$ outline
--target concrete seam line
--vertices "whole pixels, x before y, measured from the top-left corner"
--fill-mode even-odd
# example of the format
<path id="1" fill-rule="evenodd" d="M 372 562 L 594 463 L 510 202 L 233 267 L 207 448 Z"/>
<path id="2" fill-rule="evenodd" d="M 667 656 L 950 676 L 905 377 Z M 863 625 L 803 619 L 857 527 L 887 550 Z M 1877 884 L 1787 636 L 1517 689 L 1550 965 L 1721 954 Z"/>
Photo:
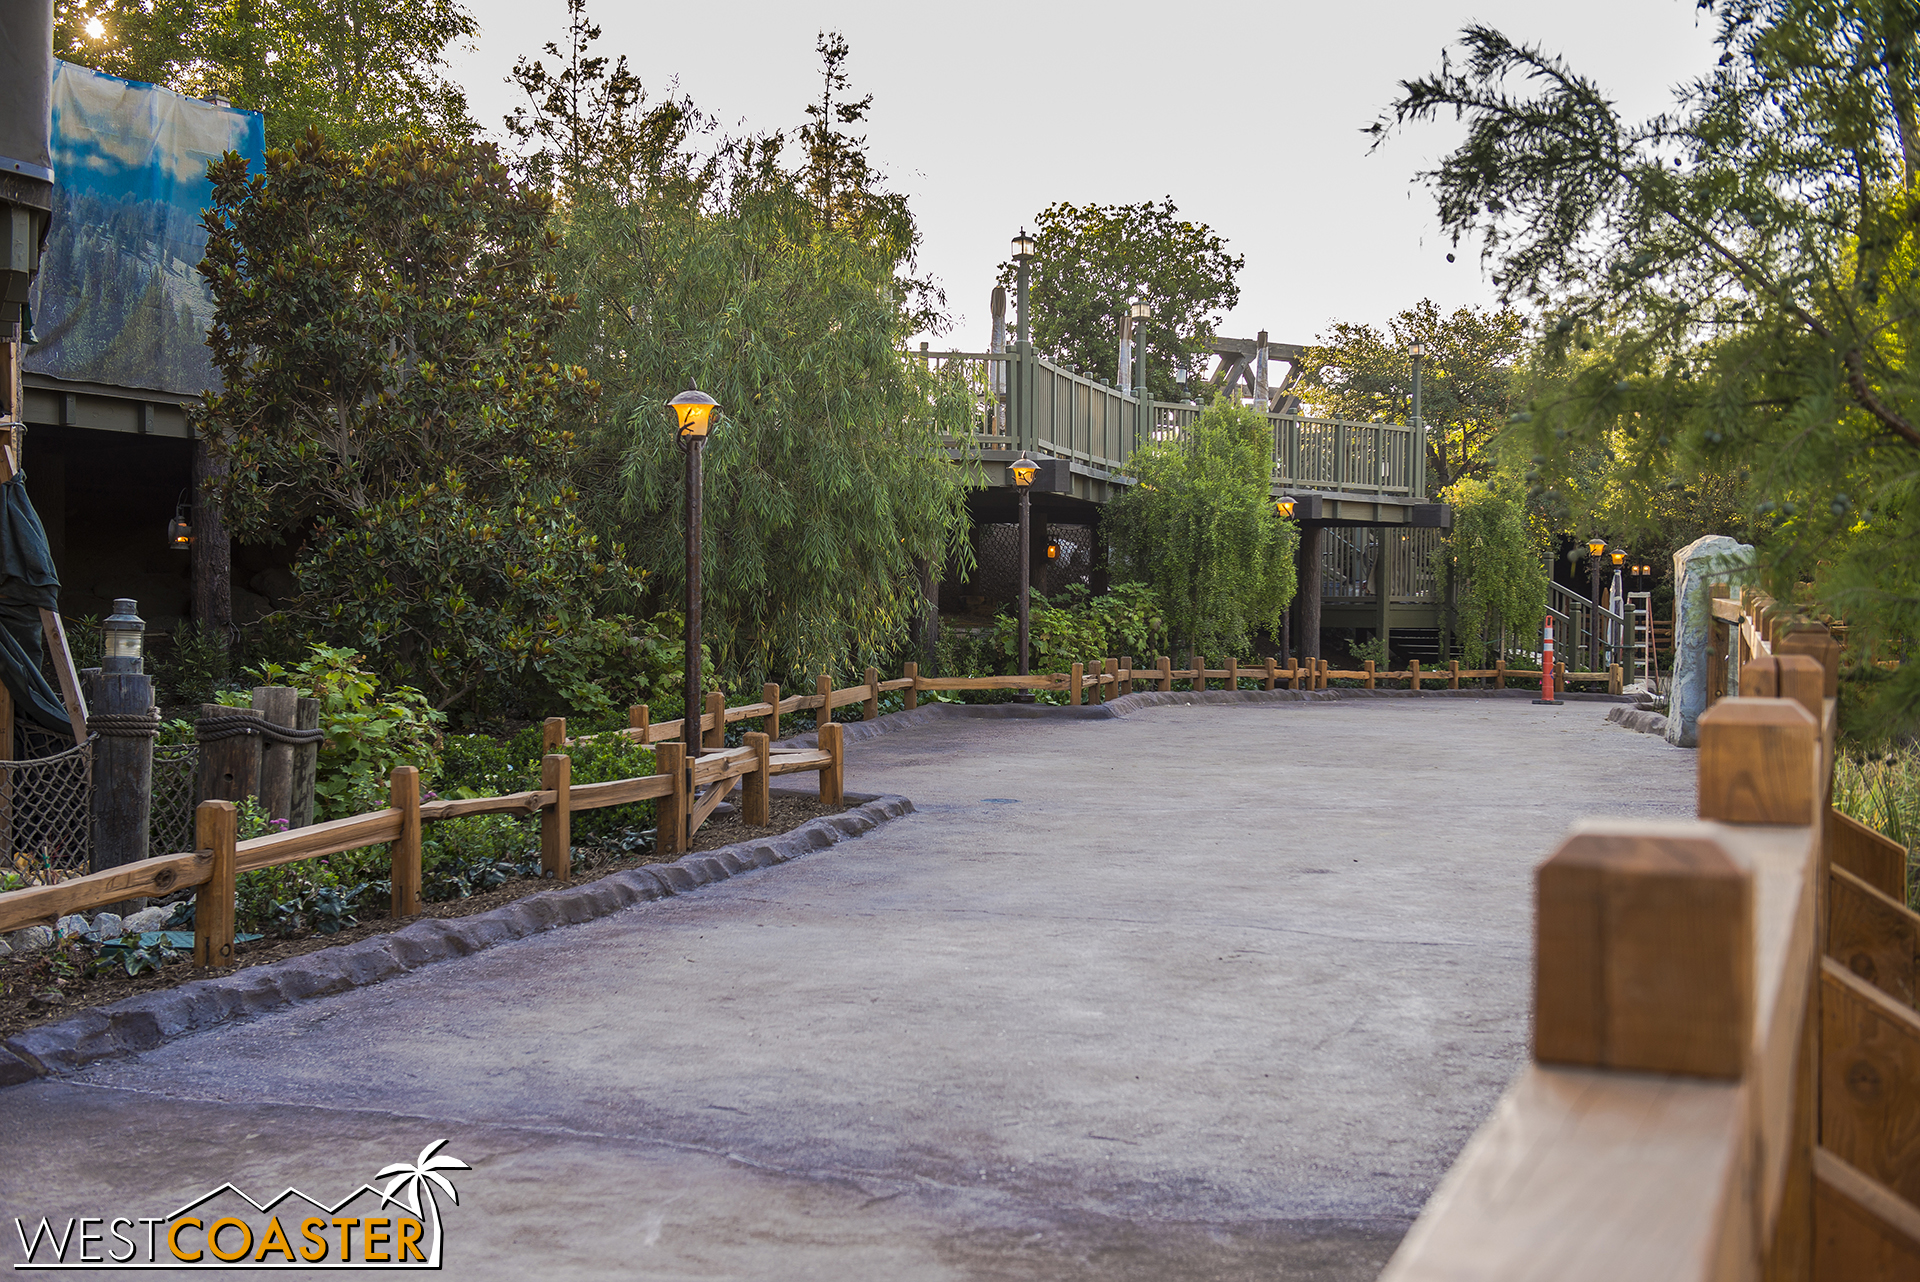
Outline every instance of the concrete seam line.
<path id="1" fill-rule="evenodd" d="M 98 1061 L 150 1050 L 171 1038 L 357 987 L 365 987 L 433 963 L 464 956 L 548 930 L 608 916 L 623 909 L 780 864 L 858 836 L 915 809 L 908 798 L 893 795 L 847 793 L 848 810 L 816 818 L 784 834 L 685 855 L 669 864 L 641 866 L 578 885 L 540 891 L 494 909 L 465 918 L 420 920 L 383 935 L 141 995 L 22 1031 L 0 1043 L 0 1088 L 48 1076 L 63 1076 Z M 775 795 L 811 797 L 808 793 L 776 789 Z"/>

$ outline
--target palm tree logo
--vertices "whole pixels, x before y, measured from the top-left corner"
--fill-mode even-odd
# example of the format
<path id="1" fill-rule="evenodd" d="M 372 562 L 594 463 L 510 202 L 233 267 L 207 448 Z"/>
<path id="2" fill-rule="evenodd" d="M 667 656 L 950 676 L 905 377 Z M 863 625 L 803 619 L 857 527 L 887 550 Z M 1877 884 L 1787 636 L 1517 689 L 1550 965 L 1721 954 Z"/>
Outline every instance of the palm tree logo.
<path id="1" fill-rule="evenodd" d="M 431 1186 L 437 1185 L 457 1206 L 458 1194 L 452 1183 L 440 1171 L 474 1169 L 464 1161 L 437 1154 L 449 1141 L 443 1138 L 425 1147 L 413 1163 L 402 1162 L 389 1165 L 378 1172 L 376 1179 L 393 1177 L 382 1194 L 382 1204 L 397 1203 L 406 1207 L 414 1216 L 426 1219 L 431 1226 L 432 1247 L 427 1267 L 437 1268 L 439 1264 L 441 1237 L 440 1217 Z M 423 1192 L 427 1213 L 422 1217 L 421 1201 Z"/>

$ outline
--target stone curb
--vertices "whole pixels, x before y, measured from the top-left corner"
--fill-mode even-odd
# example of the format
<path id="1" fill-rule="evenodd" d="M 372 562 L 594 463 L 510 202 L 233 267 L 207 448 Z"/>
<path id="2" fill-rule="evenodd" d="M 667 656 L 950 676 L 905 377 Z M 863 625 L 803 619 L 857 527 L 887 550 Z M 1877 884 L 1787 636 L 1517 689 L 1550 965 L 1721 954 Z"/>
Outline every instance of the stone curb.
<path id="1" fill-rule="evenodd" d="M 1606 720 L 1610 723 L 1618 724 L 1630 730 L 1665 737 L 1669 719 L 1665 715 L 1643 708 L 1614 707 L 1609 709 Z"/>
<path id="2" fill-rule="evenodd" d="M 1320 691 L 1146 691 L 1125 695 L 1102 704 L 1067 706 L 1031 704 L 1000 704 L 978 705 L 940 703 L 911 710 L 885 714 L 872 721 L 842 722 L 844 741 L 850 743 L 941 720 L 1102 720 L 1123 717 L 1146 707 L 1194 704 L 1270 704 L 1392 699 L 1532 699 L 1537 692 L 1529 690 L 1374 690 L 1337 688 Z M 1559 697 L 1569 702 L 1632 704 L 1636 696 L 1567 691 Z M 780 742 L 779 747 L 793 749 L 816 747 L 817 735 L 810 733 Z"/>
<path id="3" fill-rule="evenodd" d="M 64 1021 L 28 1029 L 0 1042 L 0 1087 L 76 1071 L 90 1063 L 145 1051 L 177 1036 L 318 997 L 368 985 L 424 966 L 553 929 L 600 918 L 633 904 L 685 893 L 738 874 L 773 866 L 861 835 L 915 809 L 905 796 L 848 793 L 851 810 L 813 820 L 785 834 L 683 856 L 671 864 L 642 866 L 580 885 L 539 892 L 493 910 L 460 919 L 423 919 L 384 935 L 142 995 L 80 1013 Z"/>

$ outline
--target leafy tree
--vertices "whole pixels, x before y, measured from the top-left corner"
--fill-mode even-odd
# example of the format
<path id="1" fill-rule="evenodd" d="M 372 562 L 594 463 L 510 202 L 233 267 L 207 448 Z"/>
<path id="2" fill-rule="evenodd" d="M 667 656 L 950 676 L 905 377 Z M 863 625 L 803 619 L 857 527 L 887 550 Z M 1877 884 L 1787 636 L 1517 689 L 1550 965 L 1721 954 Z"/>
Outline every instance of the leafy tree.
<path id="1" fill-rule="evenodd" d="M 505 130 L 523 149 L 523 164 L 532 183 L 568 199 L 586 191 L 620 200 L 642 192 L 695 199 L 717 176 L 714 159 L 696 157 L 688 146 L 694 135 L 712 130 L 712 122 L 683 95 L 652 104 L 638 77 L 629 68 L 625 54 L 613 59 L 592 51 L 602 32 L 586 15 L 586 0 L 567 0 L 568 24 L 565 47 L 550 41 L 542 49 L 557 65 L 550 70 L 543 59 L 519 58 L 510 77 L 528 99 L 504 119 Z"/>
<path id="2" fill-rule="evenodd" d="M 909 272 L 918 233 L 903 201 L 880 191 L 848 188 L 849 175 L 876 178 L 845 146 L 816 138 L 799 168 L 786 167 L 781 134 L 723 142 L 705 160 L 690 154 L 690 136 L 659 134 L 638 183 L 618 193 L 581 192 L 565 212 L 564 278 L 582 302 L 559 339 L 564 353 L 591 369 L 606 391 L 590 427 L 605 484 L 594 492 L 602 524 L 624 531 L 659 603 L 677 602 L 684 590 L 683 459 L 665 403 L 693 381 L 720 401 L 719 425 L 705 448 L 704 630 L 717 671 L 756 683 L 889 659 L 924 606 L 923 575 L 950 556 L 966 557 L 964 493 L 978 473 L 951 460 L 943 439 L 971 419 L 975 390 L 903 358 L 902 347 L 924 321 Z M 834 132 L 849 119 L 832 106 L 846 86 L 830 56 L 824 128 Z M 826 150 L 834 150 L 831 196 L 820 171 Z"/>
<path id="3" fill-rule="evenodd" d="M 1522 503 L 1477 479 L 1467 477 L 1442 491 L 1441 499 L 1453 509 L 1453 527 L 1445 543 L 1434 552 L 1433 562 L 1436 576 L 1453 582 L 1458 612 L 1458 635 L 1468 667 L 1482 667 L 1488 636 L 1503 635 L 1510 628 L 1527 632 L 1544 614 L 1547 601 L 1548 578 L 1539 541 L 1531 535 Z"/>
<path id="4" fill-rule="evenodd" d="M 1153 442 L 1134 456 L 1129 469 L 1139 482 L 1109 508 L 1107 523 L 1114 541 L 1117 566 L 1125 576 L 1152 586 L 1163 604 L 1174 642 L 1208 654 L 1241 652 L 1255 633 L 1276 630 L 1296 588 L 1297 526 L 1277 515 L 1270 497 L 1270 428 L 1264 416 L 1217 397 L 1179 440 Z"/>
<path id="5" fill-rule="evenodd" d="M 1920 372 L 1912 360 L 1920 287 L 1913 221 L 1920 143 L 1915 121 L 1916 33 L 1911 6 L 1870 0 L 1719 0 L 1719 64 L 1687 87 L 1675 110 L 1638 124 L 1621 120 L 1598 87 L 1558 59 L 1480 25 L 1463 32 L 1465 59 L 1404 85 L 1375 134 L 1444 113 L 1464 119 L 1467 139 L 1430 174 L 1443 222 L 1458 240 L 1475 235 L 1505 296 L 1527 298 L 1547 312 L 1535 400 L 1514 417 L 1534 450 L 1533 492 L 1552 503 L 1564 482 L 1567 461 L 1583 449 L 1613 450 L 1626 489 L 1645 498 L 1692 477 L 1749 470 L 1750 519 L 1771 591 L 1847 617 L 1858 656 L 1920 628 L 1920 558 L 1915 555 L 1911 499 L 1920 453 Z M 1920 668 L 1909 665 L 1887 687 L 1887 711 L 1910 721 L 1920 706 Z"/>
<path id="6" fill-rule="evenodd" d="M 1307 349 L 1294 390 L 1317 414 L 1363 421 L 1408 422 L 1411 416 L 1412 366 L 1406 348 L 1416 340 L 1426 346 L 1422 379 L 1422 417 L 1427 427 L 1429 490 L 1434 493 L 1464 477 L 1489 477 L 1498 461 L 1493 446 L 1512 409 L 1511 390 L 1515 362 L 1522 352 L 1524 321 L 1516 311 L 1461 307 L 1445 318 L 1429 299 L 1394 316 L 1385 333 L 1366 323 L 1336 322 L 1321 342 Z"/>
<path id="7" fill-rule="evenodd" d="M 447 46 L 475 36 L 479 28 L 461 0 L 414 0 L 406 5 L 354 0 L 56 0 L 55 56 L 112 74 L 162 85 L 193 97 L 222 96 L 238 107 L 265 112 L 268 145 L 291 147 L 312 127 L 347 147 L 365 147 L 415 128 L 465 137 L 474 131 L 463 92 L 443 76 Z"/>
<path id="8" fill-rule="evenodd" d="M 514 184 L 490 146 L 412 138 L 354 159 L 314 133 L 292 150 L 269 150 L 264 174 L 248 176 L 244 159 L 230 154 L 215 166 L 208 252 L 200 268 L 217 302 L 209 341 L 226 382 L 198 414 L 199 429 L 229 466 L 216 494 L 237 537 L 296 542 L 299 595 L 289 612 L 310 634 L 365 652 L 386 676 L 426 688 L 440 707 L 547 672 L 577 670 L 580 647 L 607 648 L 602 613 L 638 588 L 617 545 L 605 545 L 582 526 L 570 477 L 579 451 L 563 420 L 583 416 L 596 389 L 583 368 L 557 360 L 552 341 L 575 304 L 555 287 L 549 198 Z"/>
<path id="9" fill-rule="evenodd" d="M 1146 301 L 1153 312 L 1138 336 L 1146 348 L 1149 387 L 1156 398 L 1171 399 L 1181 393 L 1174 371 L 1199 367 L 1222 315 L 1238 303 L 1236 276 L 1246 260 L 1228 252 L 1226 242 L 1206 225 L 1183 219 L 1171 199 L 1128 205 L 1054 203 L 1039 214 L 1034 231 L 1035 255 L 1030 267 L 1031 335 L 1036 350 L 1055 361 L 1113 375 L 1122 325 L 1134 300 Z M 1017 279 L 1014 263 L 1002 263 L 999 282 L 1011 288 Z M 1120 381 L 1130 386 L 1130 370 Z"/>

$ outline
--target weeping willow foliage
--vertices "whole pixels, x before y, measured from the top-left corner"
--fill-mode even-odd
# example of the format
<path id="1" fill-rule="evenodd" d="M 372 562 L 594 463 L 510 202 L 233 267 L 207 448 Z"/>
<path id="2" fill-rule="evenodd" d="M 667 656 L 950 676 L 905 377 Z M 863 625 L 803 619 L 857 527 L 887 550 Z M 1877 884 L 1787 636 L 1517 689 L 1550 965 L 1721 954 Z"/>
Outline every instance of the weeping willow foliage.
<path id="1" fill-rule="evenodd" d="M 1549 578 L 1529 531 L 1525 512 L 1518 502 L 1503 496 L 1480 480 L 1465 479 L 1443 490 L 1440 497 L 1454 511 L 1450 538 L 1432 554 L 1436 579 L 1451 573 L 1458 601 L 1460 637 L 1468 667 L 1482 667 L 1488 627 L 1527 628 L 1545 615 Z"/>
<path id="2" fill-rule="evenodd" d="M 1110 507 L 1106 520 L 1121 572 L 1153 588 L 1164 608 L 1175 643 L 1209 655 L 1242 653 L 1255 632 L 1275 631 L 1296 589 L 1297 526 L 1277 515 L 1268 493 L 1272 461 L 1271 428 L 1264 417 L 1221 398 L 1210 404 L 1182 439 L 1153 443 L 1135 455 L 1129 471 L 1140 481 Z"/>
<path id="3" fill-rule="evenodd" d="M 567 244 L 581 311 L 569 340 L 604 388 L 595 440 L 607 462 L 599 496 L 661 606 L 678 602 L 684 590 L 684 460 L 666 403 L 692 381 L 719 401 L 717 424 L 705 448 L 704 633 L 719 672 L 751 682 L 857 668 L 892 657 L 924 604 L 923 571 L 967 554 L 965 492 L 979 480 L 977 465 L 952 462 L 944 437 L 965 431 L 975 411 L 974 391 L 959 377 L 933 373 L 901 352 L 917 321 L 901 271 L 910 262 L 915 232 L 902 206 L 831 222 L 806 197 L 801 176 L 779 169 L 773 151 L 748 144 L 729 154 L 727 169 L 703 189 L 621 200 L 580 198 L 568 212 Z"/>

